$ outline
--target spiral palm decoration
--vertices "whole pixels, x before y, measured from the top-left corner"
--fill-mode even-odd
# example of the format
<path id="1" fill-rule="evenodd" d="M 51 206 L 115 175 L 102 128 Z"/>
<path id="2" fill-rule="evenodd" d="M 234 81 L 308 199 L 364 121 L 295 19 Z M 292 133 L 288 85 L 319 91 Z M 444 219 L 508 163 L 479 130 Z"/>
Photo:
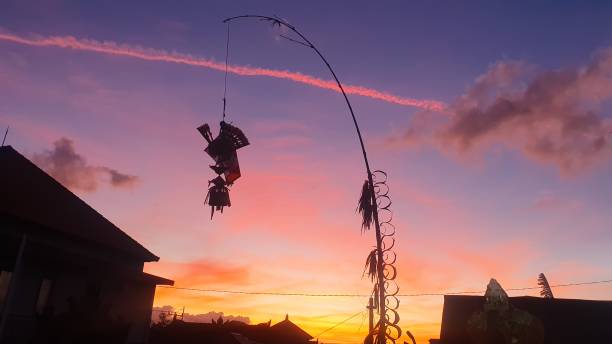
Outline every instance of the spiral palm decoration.
<path id="1" fill-rule="evenodd" d="M 392 222 L 393 214 L 391 207 L 392 203 L 389 193 L 389 187 L 387 183 L 388 175 L 383 171 L 377 170 L 372 173 L 372 187 L 367 179 L 363 187 L 358 208 L 363 217 L 362 230 L 368 230 L 373 222 L 374 212 L 376 208 L 380 233 L 380 244 L 370 252 L 366 261 L 365 271 L 372 281 L 376 281 L 373 292 L 375 302 L 374 307 L 382 313 L 379 321 L 376 325 L 373 333 L 369 335 L 373 343 L 394 343 L 402 336 L 402 330 L 399 325 L 400 317 L 398 311 L 400 302 L 398 298 L 399 287 L 396 282 L 397 272 L 395 265 L 397 255 L 394 250 L 396 229 Z M 406 335 L 415 343 L 415 339 L 410 332 L 406 330 Z M 380 331 L 381 324 L 385 331 Z M 384 304 L 380 305 L 381 299 Z M 378 258 L 382 257 L 380 263 Z M 380 256 L 378 254 L 380 246 Z"/>

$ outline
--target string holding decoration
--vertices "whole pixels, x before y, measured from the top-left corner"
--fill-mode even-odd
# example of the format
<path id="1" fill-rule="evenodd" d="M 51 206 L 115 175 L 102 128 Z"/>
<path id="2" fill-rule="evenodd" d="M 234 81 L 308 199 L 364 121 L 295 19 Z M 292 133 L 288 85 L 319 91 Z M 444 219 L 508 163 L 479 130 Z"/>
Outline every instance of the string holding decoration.
<path id="1" fill-rule="evenodd" d="M 226 114 L 227 94 L 228 55 L 229 47 L 229 25 L 228 23 L 226 51 L 226 62 L 222 120 L 220 123 L 220 131 L 216 138 L 213 137 L 210 126 L 206 123 L 197 128 L 208 144 L 204 151 L 214 160 L 215 164 L 209 166 L 218 176 L 209 181 L 209 189 L 204 203 L 211 206 L 211 220 L 216 209 L 222 213 L 224 207 L 230 207 L 231 205 L 229 194 L 229 188 L 241 175 L 237 154 L 237 150 L 249 145 L 249 141 L 241 130 L 237 127 L 225 121 Z"/>

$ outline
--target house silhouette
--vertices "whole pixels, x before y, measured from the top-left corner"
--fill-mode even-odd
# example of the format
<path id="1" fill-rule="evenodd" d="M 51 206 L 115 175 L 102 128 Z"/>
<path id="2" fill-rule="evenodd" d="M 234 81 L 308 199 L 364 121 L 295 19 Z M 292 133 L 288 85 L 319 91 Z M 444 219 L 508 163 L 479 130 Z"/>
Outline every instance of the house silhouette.
<path id="1" fill-rule="evenodd" d="M 572 343 L 612 343 L 612 327 L 610 323 L 612 316 L 612 301 L 606 301 L 571 299 L 547 298 L 524 296 L 522 297 L 508 297 L 509 303 L 515 308 L 528 313 L 540 321 L 543 326 L 544 333 L 543 344 Z M 445 295 L 440 336 L 440 339 L 429 340 L 433 344 L 472 344 L 468 331 L 468 323 L 473 314 L 483 309 L 485 302 L 485 296 L 449 295 Z M 515 344 L 527 344 L 518 342 Z"/>
<path id="2" fill-rule="evenodd" d="M 0 343 L 145 343 L 148 339 L 152 306 L 156 285 L 172 285 L 173 281 L 142 272 L 144 263 L 158 261 L 156 256 L 11 147 L 3 146 L 0 150 L 0 307 L 1 312 Z"/>

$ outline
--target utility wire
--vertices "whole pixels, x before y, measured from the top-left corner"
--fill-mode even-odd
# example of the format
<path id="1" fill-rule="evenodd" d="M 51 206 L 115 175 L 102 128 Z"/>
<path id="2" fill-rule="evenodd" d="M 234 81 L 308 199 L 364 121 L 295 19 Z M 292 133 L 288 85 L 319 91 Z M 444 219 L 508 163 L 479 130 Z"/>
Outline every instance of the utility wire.
<path id="1" fill-rule="evenodd" d="M 203 292 L 214 293 L 236 294 L 253 295 L 284 296 L 324 297 L 369 297 L 371 294 L 335 294 L 311 293 L 289 292 L 263 292 L 247 291 L 229 290 L 192 288 L 168 286 L 156 286 L 159 288 L 163 288 Z M 407 294 L 398 294 L 397 297 L 411 297 L 434 296 L 473 294 L 484 294 L 486 290 L 477 290 L 473 291 L 462 291 L 434 292 L 430 292 Z M 612 279 L 605 280 L 558 284 L 549 286 L 552 288 L 576 286 L 580 286 L 612 283 Z M 505 291 L 514 291 L 537 290 L 542 288 L 538 286 L 535 287 L 506 288 Z"/>
<path id="2" fill-rule="evenodd" d="M 366 311 L 360 311 L 356 313 L 338 323 L 326 329 L 315 336 L 315 338 L 318 338 L 323 334 L 345 323 L 358 315 L 359 315 L 365 312 Z"/>
<path id="3" fill-rule="evenodd" d="M 361 331 L 361 329 L 365 321 L 366 315 L 366 313 L 364 312 L 362 312 L 362 317 L 360 325 L 356 333 L 357 334 L 359 334 Z"/>
<path id="4" fill-rule="evenodd" d="M 156 312 L 165 313 L 171 315 L 180 315 L 181 313 L 176 312 L 172 311 L 168 311 L 161 309 L 152 309 L 152 312 Z"/>

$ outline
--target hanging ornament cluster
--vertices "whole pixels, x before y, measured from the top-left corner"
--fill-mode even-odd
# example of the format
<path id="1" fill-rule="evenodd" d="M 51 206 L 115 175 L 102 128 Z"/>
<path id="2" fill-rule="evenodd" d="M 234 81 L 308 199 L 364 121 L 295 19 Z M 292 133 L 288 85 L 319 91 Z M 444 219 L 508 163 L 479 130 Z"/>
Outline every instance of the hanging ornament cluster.
<path id="1" fill-rule="evenodd" d="M 237 150 L 248 145 L 249 141 L 240 129 L 224 121 L 221 121 L 219 134 L 214 140 L 208 124 L 204 124 L 197 129 L 207 142 L 208 146 L 204 150 L 216 163 L 209 166 L 218 176 L 209 181 L 209 188 L 205 203 L 211 206 L 211 220 L 215 210 L 223 212 L 223 208 L 231 206 L 228 187 L 232 185 L 241 175 L 238 161 Z"/>
<path id="2" fill-rule="evenodd" d="M 209 166 L 218 176 L 209 181 L 209 189 L 205 201 L 211 208 L 211 221 L 216 210 L 223 213 L 223 208 L 231 206 L 228 187 L 232 185 L 241 175 L 238 161 L 237 150 L 248 145 L 249 141 L 241 130 L 225 121 L 226 116 L 227 96 L 228 74 L 229 44 L 230 32 L 228 23 L 227 32 L 225 70 L 222 119 L 220 123 L 220 130 L 218 135 L 214 140 L 209 125 L 205 123 L 197 129 L 207 142 L 208 146 L 203 150 L 215 161 L 214 165 Z"/>

